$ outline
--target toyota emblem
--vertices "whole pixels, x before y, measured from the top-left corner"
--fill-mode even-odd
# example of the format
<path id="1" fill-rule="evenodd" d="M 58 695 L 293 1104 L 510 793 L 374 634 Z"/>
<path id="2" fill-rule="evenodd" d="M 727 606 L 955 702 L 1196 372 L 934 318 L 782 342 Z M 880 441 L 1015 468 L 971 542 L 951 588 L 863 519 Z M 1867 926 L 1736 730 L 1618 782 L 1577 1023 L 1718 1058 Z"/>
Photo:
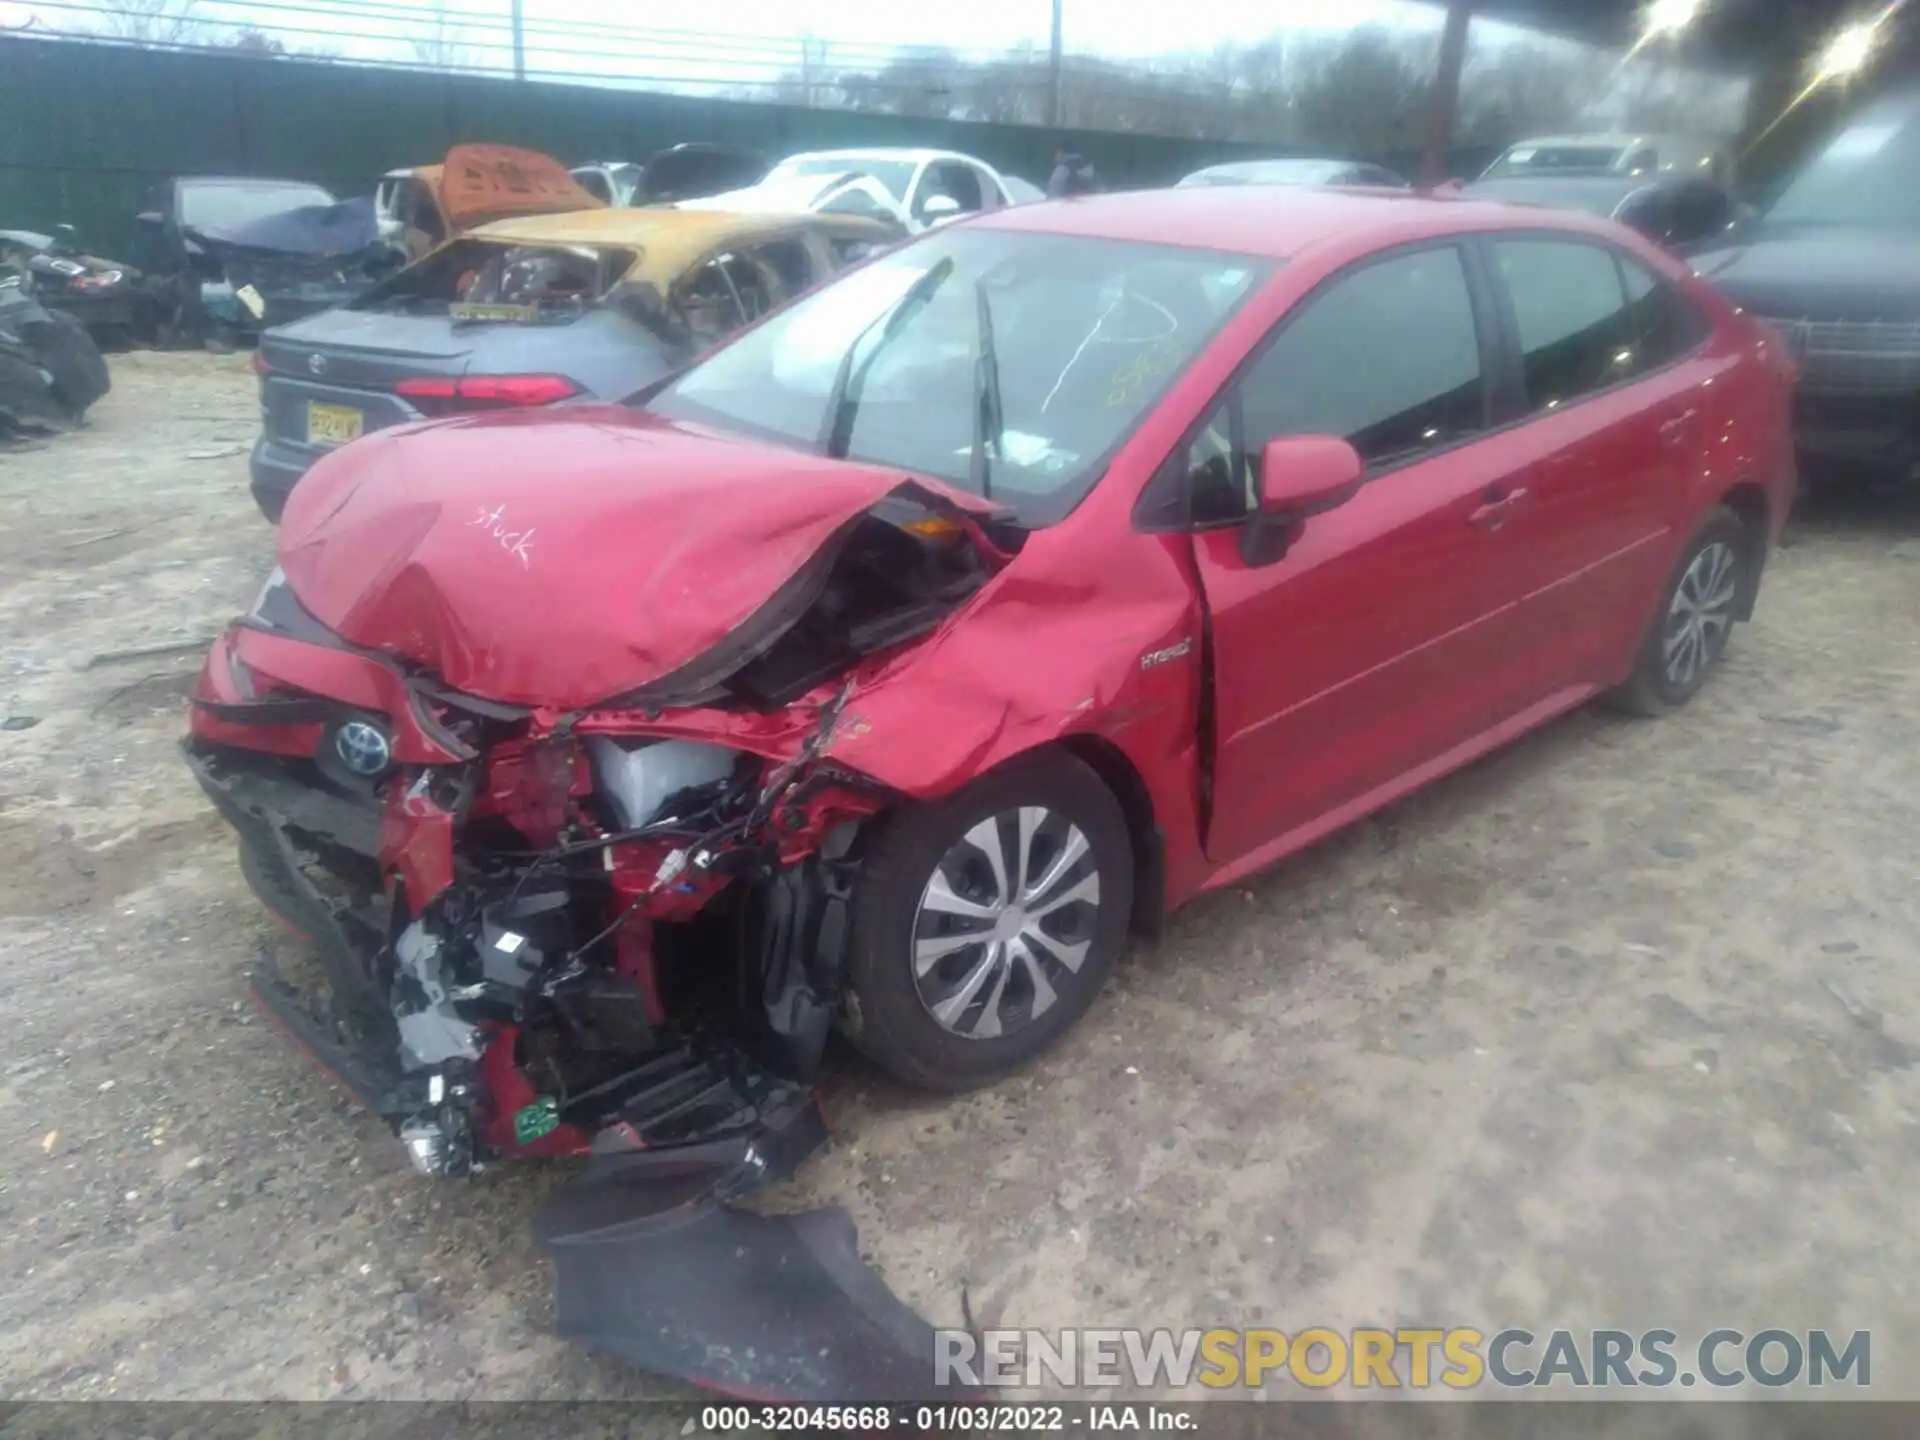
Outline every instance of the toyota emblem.
<path id="1" fill-rule="evenodd" d="M 310 373 L 316 376 L 324 375 L 328 367 L 328 363 L 324 355 L 315 352 L 308 357 L 307 364 Z"/>
<path id="2" fill-rule="evenodd" d="M 391 744 L 380 728 L 365 721 L 353 720 L 341 725 L 334 736 L 334 749 L 341 762 L 351 771 L 361 776 L 372 777 L 380 775 L 389 767 L 392 757 Z"/>

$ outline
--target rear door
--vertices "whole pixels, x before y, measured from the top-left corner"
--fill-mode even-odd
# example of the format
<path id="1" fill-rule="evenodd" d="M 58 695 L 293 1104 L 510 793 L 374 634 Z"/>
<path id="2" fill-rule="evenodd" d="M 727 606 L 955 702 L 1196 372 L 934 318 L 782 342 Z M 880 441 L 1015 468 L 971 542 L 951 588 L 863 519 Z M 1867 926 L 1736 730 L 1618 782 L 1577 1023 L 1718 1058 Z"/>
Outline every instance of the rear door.
<path id="1" fill-rule="evenodd" d="M 1530 235 L 1487 240 L 1488 268 L 1498 284 L 1518 366 L 1502 410 L 1512 429 L 1516 496 L 1508 528 L 1527 581 L 1525 646 L 1537 667 L 1542 691 L 1578 683 L 1605 683 L 1638 636 L 1648 596 L 1660 585 L 1685 504 L 1686 484 L 1708 442 L 1700 387 L 1720 367 L 1700 354 L 1710 325 L 1679 292 L 1631 256 L 1587 238 Z"/>
<path id="2" fill-rule="evenodd" d="M 1465 246 L 1448 243 L 1372 259 L 1324 284 L 1283 319 L 1173 465 L 1186 481 L 1197 568 L 1208 606 L 1214 680 L 1212 724 L 1216 762 L 1207 851 L 1222 865 L 1284 840 L 1298 844 L 1368 806 L 1385 790 L 1478 736 L 1525 703 L 1529 676 L 1512 651 L 1520 590 L 1511 534 L 1496 524 L 1507 462 L 1505 438 L 1488 435 L 1498 328 Z M 1354 500 L 1305 522 L 1287 555 L 1271 565 L 1250 566 L 1241 555 L 1241 534 L 1266 440 L 1288 434 L 1338 434 L 1350 439 L 1370 466 L 1366 483 Z"/>

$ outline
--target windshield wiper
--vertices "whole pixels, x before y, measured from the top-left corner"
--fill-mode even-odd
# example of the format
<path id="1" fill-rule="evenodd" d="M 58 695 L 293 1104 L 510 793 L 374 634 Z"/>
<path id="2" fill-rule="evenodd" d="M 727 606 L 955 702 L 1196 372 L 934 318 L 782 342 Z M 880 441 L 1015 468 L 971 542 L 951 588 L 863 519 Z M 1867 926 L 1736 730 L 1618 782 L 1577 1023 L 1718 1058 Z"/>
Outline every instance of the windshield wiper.
<path id="1" fill-rule="evenodd" d="M 991 499 L 991 464 L 1001 451 L 1004 432 L 1004 416 L 988 291 L 984 278 L 975 283 L 977 326 L 977 356 L 975 370 L 974 431 L 970 462 L 970 482 L 983 498 Z"/>
<path id="2" fill-rule="evenodd" d="M 876 317 L 855 336 L 839 365 L 827 399 L 819 441 L 822 452 L 830 458 L 845 458 L 850 444 L 852 427 L 860 398 L 860 389 L 876 357 L 951 274 L 955 264 L 950 256 L 935 264 L 914 282 L 891 309 Z M 854 365 L 861 343 L 875 326 L 886 325 L 877 341 L 855 373 Z"/>

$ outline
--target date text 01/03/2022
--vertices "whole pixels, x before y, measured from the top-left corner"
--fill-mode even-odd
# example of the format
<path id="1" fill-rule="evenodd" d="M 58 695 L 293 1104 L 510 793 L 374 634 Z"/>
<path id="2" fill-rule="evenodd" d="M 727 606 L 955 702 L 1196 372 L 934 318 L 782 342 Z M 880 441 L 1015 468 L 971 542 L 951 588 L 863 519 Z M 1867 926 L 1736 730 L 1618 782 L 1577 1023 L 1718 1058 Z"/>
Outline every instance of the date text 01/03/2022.
<path id="1" fill-rule="evenodd" d="M 1141 1430 L 1184 1433 L 1197 1428 L 1196 1417 L 1184 1410 L 1160 1405 L 1098 1404 L 1069 1411 L 1061 1405 L 955 1405 L 886 1406 L 732 1405 L 702 1407 L 699 1428 L 707 1433 L 835 1431 L 864 1432 L 893 1429 L 941 1432 L 956 1430 L 996 1433 Z"/>

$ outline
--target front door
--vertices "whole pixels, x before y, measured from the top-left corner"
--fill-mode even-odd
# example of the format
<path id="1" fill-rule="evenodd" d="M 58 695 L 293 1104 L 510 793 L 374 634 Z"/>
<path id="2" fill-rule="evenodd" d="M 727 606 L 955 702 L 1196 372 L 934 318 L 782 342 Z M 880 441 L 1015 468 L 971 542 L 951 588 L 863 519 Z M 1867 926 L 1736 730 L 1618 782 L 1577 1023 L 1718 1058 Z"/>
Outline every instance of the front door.
<path id="1" fill-rule="evenodd" d="M 1375 260 L 1324 285 L 1282 321 L 1272 342 L 1242 374 L 1180 462 L 1190 475 L 1197 569 L 1208 607 L 1214 678 L 1212 727 L 1215 760 L 1207 851 L 1222 866 L 1295 837 L 1302 842 L 1370 804 L 1382 791 L 1527 707 L 1534 681 L 1515 646 L 1520 591 L 1511 533 L 1503 522 L 1510 498 L 1501 460 L 1506 437 L 1487 436 L 1496 327 L 1484 297 L 1477 306 L 1463 249 L 1447 243 Z M 1276 563 L 1251 567 L 1241 556 L 1239 522 L 1258 490 L 1257 460 L 1267 439 L 1288 434 L 1343 434 L 1369 464 L 1369 479 L 1353 500 L 1305 522 L 1288 553 Z"/>

